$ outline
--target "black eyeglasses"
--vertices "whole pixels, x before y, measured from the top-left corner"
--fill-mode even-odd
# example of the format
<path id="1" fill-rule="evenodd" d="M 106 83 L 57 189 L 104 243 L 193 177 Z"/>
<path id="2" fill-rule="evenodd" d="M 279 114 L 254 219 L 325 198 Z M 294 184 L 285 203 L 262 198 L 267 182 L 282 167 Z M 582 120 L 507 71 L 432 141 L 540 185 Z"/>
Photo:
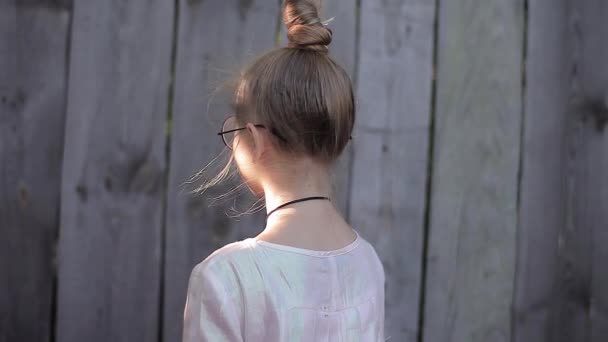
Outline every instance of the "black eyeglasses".
<path id="1" fill-rule="evenodd" d="M 233 148 L 234 137 L 235 137 L 237 131 L 243 130 L 247 127 L 236 127 L 238 123 L 235 116 L 231 115 L 226 118 L 223 122 L 221 131 L 216 134 L 222 137 L 222 140 L 226 147 L 232 150 Z M 270 132 L 286 143 L 286 139 L 276 132 L 274 132 L 271 128 Z M 263 128 L 267 129 L 265 125 L 259 124 L 254 124 L 255 127 Z M 351 135 L 348 140 L 352 139 Z"/>
<path id="2" fill-rule="evenodd" d="M 238 123 L 235 117 L 231 115 L 226 118 L 223 123 L 221 131 L 216 134 L 222 137 L 222 140 L 226 147 L 232 150 L 233 148 L 233 144 L 236 133 L 238 131 L 246 129 L 246 127 L 236 127 Z M 281 136 L 277 133 L 271 130 L 271 134 L 272 133 L 280 139 L 286 142 L 286 139 Z M 259 124 L 255 124 L 254 127 L 265 128 L 266 130 L 266 126 Z"/>

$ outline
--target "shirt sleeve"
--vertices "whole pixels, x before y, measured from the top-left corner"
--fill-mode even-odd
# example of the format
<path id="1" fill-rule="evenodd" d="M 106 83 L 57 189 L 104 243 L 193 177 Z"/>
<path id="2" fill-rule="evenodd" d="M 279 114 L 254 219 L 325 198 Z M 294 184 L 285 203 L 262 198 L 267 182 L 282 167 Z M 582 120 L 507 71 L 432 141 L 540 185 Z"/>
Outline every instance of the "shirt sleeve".
<path id="1" fill-rule="evenodd" d="M 385 338 L 385 297 L 386 281 L 384 268 L 382 262 L 380 261 L 380 272 L 379 295 L 379 318 L 378 316 L 379 321 L 378 336 L 377 340 L 383 342 L 389 339 L 390 337 Z"/>
<path id="2" fill-rule="evenodd" d="M 383 342 L 386 340 L 385 337 L 385 333 L 384 329 L 385 325 L 385 293 L 383 289 L 379 298 L 379 315 L 378 336 L 377 340 Z"/>
<path id="3" fill-rule="evenodd" d="M 216 341 L 239 342 L 243 341 L 241 332 L 240 323 L 236 302 L 228 296 L 226 290 L 219 277 L 217 272 L 214 273 L 208 265 L 202 263 L 195 267 L 190 276 L 184 313 L 183 330 L 183 337 L 182 342 L 201 342 Z"/>

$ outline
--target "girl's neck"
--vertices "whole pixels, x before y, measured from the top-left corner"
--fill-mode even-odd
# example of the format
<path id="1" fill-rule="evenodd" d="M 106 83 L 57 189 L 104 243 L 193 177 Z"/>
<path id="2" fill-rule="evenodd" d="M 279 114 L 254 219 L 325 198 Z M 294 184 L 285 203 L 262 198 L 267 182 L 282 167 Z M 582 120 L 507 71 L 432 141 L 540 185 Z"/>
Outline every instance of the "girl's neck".
<path id="1" fill-rule="evenodd" d="M 320 196 L 331 197 L 331 182 L 329 170 L 326 165 L 322 165 L 309 158 L 300 158 L 296 159 L 282 160 L 268 167 L 264 173 L 260 175 L 262 189 L 264 194 L 267 213 L 279 206 L 287 202 L 305 197 Z"/>
<path id="2" fill-rule="evenodd" d="M 344 220 L 332 202 L 325 200 L 312 200 L 296 203 L 281 208 L 268 217 L 264 231 L 258 235 L 258 239 L 291 246 L 316 250 L 330 250 L 339 248 L 351 242 L 355 234 Z M 327 167 L 311 163 L 301 162 L 294 162 L 282 167 L 276 168 L 276 173 L 267 178 L 262 184 L 266 202 L 267 213 L 286 202 L 306 197 L 319 196 L 331 197 L 331 179 Z"/>
<path id="3" fill-rule="evenodd" d="M 267 181 L 264 185 L 264 191 L 267 213 L 279 206 L 287 202 L 305 197 L 318 196 L 323 196 L 331 198 L 331 183 L 328 175 L 308 173 L 304 175 L 293 175 L 282 180 L 275 178 L 271 181 Z"/>

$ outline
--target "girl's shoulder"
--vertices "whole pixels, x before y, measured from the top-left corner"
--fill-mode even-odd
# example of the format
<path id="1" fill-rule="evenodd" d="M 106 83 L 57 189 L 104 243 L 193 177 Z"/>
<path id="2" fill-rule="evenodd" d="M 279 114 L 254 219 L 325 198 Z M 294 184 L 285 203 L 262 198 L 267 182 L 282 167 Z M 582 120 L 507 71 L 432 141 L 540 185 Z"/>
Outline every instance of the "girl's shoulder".
<path id="1" fill-rule="evenodd" d="M 220 248 L 219 248 L 214 251 L 204 259 L 201 263 L 210 264 L 220 263 L 224 263 L 228 262 L 233 259 L 241 257 L 247 254 L 251 250 L 250 238 L 245 239 L 229 243 Z"/>
<path id="2" fill-rule="evenodd" d="M 191 280 L 201 282 L 207 281 L 215 283 L 229 289 L 235 289 L 241 283 L 238 279 L 238 270 L 243 268 L 242 266 L 243 262 L 249 259 L 250 248 L 248 239 L 230 243 L 214 251 L 192 269 Z"/>
<path id="3" fill-rule="evenodd" d="M 212 273 L 224 273 L 221 271 L 228 269 L 234 271 L 236 267 L 251 258 L 252 248 L 251 238 L 250 238 L 229 243 L 215 250 L 204 259 L 197 264 L 193 269 L 193 273 L 203 274 Z"/>

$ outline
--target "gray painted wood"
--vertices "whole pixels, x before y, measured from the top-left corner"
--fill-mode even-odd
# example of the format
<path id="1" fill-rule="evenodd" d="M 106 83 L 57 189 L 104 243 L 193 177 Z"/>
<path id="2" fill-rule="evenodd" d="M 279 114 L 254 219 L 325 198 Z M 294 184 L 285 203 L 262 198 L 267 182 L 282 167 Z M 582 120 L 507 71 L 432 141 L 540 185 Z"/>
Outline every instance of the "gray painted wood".
<path id="1" fill-rule="evenodd" d="M 323 20 L 334 18 L 328 25 L 332 31 L 332 42 L 330 45 L 330 54 L 334 60 L 342 66 L 350 76 L 354 86 L 356 67 L 357 45 L 357 31 L 358 9 L 355 1 L 326 0 L 323 4 L 321 15 Z M 334 175 L 334 199 L 333 201 L 343 214 L 348 218 L 349 208 L 349 190 L 351 178 L 351 167 L 353 148 L 352 142 L 346 148 L 336 163 L 333 175 Z"/>
<path id="2" fill-rule="evenodd" d="M 522 107 L 522 67 L 524 24 L 524 1 L 502 1 L 496 0 L 481 2 L 462 0 L 440 2 L 439 17 L 436 106 L 428 252 L 424 315 L 424 341 L 448 341 L 495 342 L 511 341 L 511 306 L 516 260 L 517 198 Z"/>
<path id="3" fill-rule="evenodd" d="M 17 1 L 0 0 L 0 341 L 50 341 L 52 329 L 52 302 L 54 293 L 55 243 L 59 219 L 59 202 L 65 107 L 67 51 L 70 11 L 67 7 L 49 5 L 42 1 L 33 1 L 25 5 Z"/>
<path id="4" fill-rule="evenodd" d="M 608 6 L 596 1 L 587 0 L 578 2 L 562 1 L 538 1 L 530 3 L 529 13 L 527 75 L 524 148 L 521 190 L 521 206 L 518 269 L 514 313 L 514 341 L 608 341 L 608 277 L 605 271 L 605 262 L 608 258 L 606 227 L 608 223 L 608 134 L 606 127 L 608 116 L 608 69 L 605 62 L 608 56 L 608 48 L 605 43 L 608 29 L 605 19 L 608 14 Z"/>
<path id="5" fill-rule="evenodd" d="M 556 339 L 553 311 L 555 307 L 557 280 L 559 232 L 564 223 L 566 185 L 563 181 L 567 172 L 564 168 L 566 119 L 569 88 L 566 45 L 562 42 L 568 31 L 566 1 L 537 1 L 529 3 L 526 72 L 525 132 L 522 148 L 521 206 L 519 219 L 518 262 L 514 300 L 513 340 L 518 342 L 531 341 L 548 342 Z"/>
<path id="6" fill-rule="evenodd" d="M 162 0 L 132 1 L 83 1 L 75 3 L 73 12 L 69 90 L 62 184 L 61 229 L 60 233 L 56 340 L 64 342 L 77 341 L 156 341 L 158 336 L 161 257 L 161 234 L 165 171 L 165 137 L 173 20 L 173 2 Z"/>
<path id="7" fill-rule="evenodd" d="M 587 308 L 590 321 L 590 341 L 595 342 L 608 341 L 608 272 L 606 272 L 606 261 L 608 259 L 608 131 L 605 126 L 608 121 L 608 69 L 605 62 L 608 55 L 608 49 L 604 43 L 600 43 L 608 34 L 608 26 L 605 19 L 608 15 L 608 8 L 604 3 L 600 6 L 596 5 L 587 7 L 590 20 L 596 27 L 592 32 L 590 24 L 587 28 L 590 43 L 587 47 L 586 56 L 592 60 L 586 71 L 588 77 L 593 78 L 595 84 L 590 87 L 591 96 L 603 92 L 603 106 L 596 108 L 591 111 L 595 117 L 591 126 L 598 130 L 592 133 L 593 129 L 587 126 L 589 153 L 585 161 L 586 168 L 580 170 L 577 178 L 585 183 L 578 205 L 582 213 L 579 217 L 579 227 L 583 229 L 587 228 L 590 233 L 588 239 L 591 250 L 589 270 L 590 274 L 589 298 L 582 300 L 583 306 Z M 594 75 L 594 71 L 591 64 L 601 71 Z M 590 44 L 597 44 L 597 50 Z M 583 203 L 591 203 L 585 207 Z"/>
<path id="8" fill-rule="evenodd" d="M 163 335 L 165 341 L 180 341 L 188 278 L 194 265 L 200 262 L 214 250 L 228 243 L 256 235 L 264 228 L 263 212 L 257 215 L 245 215 L 237 219 L 231 218 L 226 214 L 235 215 L 231 207 L 236 207 L 238 211 L 244 211 L 253 200 L 248 194 L 247 188 L 242 188 L 239 196 L 233 195 L 211 207 L 208 198 L 227 193 L 238 181 L 232 182 L 201 195 L 188 194 L 198 182 L 184 187 L 184 182 L 217 156 L 224 149 L 220 138 L 216 135 L 226 114 L 230 112 L 230 88 L 224 87 L 228 81 L 236 77 L 239 70 L 261 53 L 275 45 L 279 5 L 277 1 L 258 0 L 248 1 L 227 0 L 199 1 L 180 1 L 172 126 L 170 158 L 171 162 L 168 190 L 166 227 L 166 245 Z M 228 155 L 226 149 L 215 165 L 222 166 Z"/>
<path id="9" fill-rule="evenodd" d="M 358 80 L 358 116 L 352 143 L 354 149 L 350 206 L 350 222 L 376 249 L 384 265 L 386 276 L 385 337 L 393 341 L 416 341 L 418 333 L 422 254 L 426 192 L 431 93 L 435 7 L 433 2 L 420 0 L 404 2 L 363 0 L 361 4 Z"/>
<path id="10" fill-rule="evenodd" d="M 608 79 L 608 47 L 606 38 L 608 34 L 608 3 L 591 0 L 568 3 L 570 44 L 566 49 L 570 62 L 566 67 L 571 77 L 567 82 L 570 86 L 570 110 L 567 114 L 569 126 L 566 132 L 566 164 L 562 167 L 567 170 L 566 179 L 566 217 L 565 224 L 560 231 L 561 243 L 558 238 L 559 281 L 564 291 L 558 294 L 558 318 L 554 323 L 558 333 L 554 341 L 570 341 L 583 340 L 599 342 L 608 340 L 608 278 L 606 270 L 608 235 L 606 231 L 608 227 Z"/>

